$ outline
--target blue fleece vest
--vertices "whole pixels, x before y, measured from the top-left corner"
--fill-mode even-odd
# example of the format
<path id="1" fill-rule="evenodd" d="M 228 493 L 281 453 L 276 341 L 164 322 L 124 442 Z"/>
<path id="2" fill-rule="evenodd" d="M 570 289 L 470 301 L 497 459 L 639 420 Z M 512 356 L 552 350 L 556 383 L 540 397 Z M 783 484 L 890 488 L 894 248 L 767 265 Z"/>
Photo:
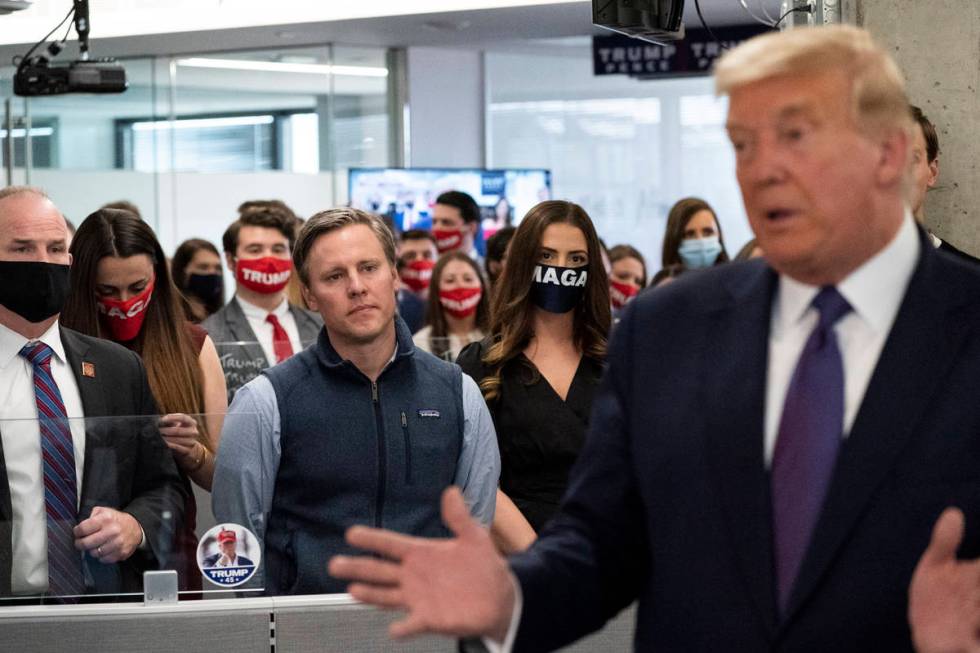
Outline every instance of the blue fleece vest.
<path id="1" fill-rule="evenodd" d="M 374 384 L 350 362 L 341 360 L 323 329 L 317 343 L 277 366 L 263 370 L 275 389 L 281 421 L 281 456 L 265 538 L 265 592 L 270 595 L 346 592 L 345 583 L 326 574 L 328 558 L 339 553 L 356 553 L 342 539 L 347 528 L 358 523 L 421 536 L 447 536 L 440 514 L 441 491 L 453 483 L 461 449 L 464 420 L 460 368 L 414 348 L 409 330 L 401 318 L 396 318 L 397 355 Z"/>

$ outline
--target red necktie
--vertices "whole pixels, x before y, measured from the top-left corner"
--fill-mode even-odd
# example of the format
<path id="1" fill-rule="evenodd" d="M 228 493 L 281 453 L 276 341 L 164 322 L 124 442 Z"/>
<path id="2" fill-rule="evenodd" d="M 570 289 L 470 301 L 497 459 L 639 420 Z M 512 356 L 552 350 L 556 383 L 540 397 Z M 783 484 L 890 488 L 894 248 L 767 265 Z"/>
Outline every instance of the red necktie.
<path id="1" fill-rule="evenodd" d="M 277 363 L 281 363 L 293 355 L 293 351 L 291 343 L 287 333 L 275 315 L 270 313 L 265 320 L 273 326 L 273 348 Z"/>

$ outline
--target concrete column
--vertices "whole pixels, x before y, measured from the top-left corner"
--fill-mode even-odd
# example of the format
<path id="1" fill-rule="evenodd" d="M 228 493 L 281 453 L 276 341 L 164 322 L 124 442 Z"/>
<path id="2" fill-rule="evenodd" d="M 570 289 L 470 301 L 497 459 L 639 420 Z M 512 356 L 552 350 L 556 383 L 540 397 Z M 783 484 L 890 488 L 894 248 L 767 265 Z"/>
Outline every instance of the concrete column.
<path id="1" fill-rule="evenodd" d="M 937 128 L 940 144 L 940 174 L 937 187 L 927 195 L 925 210 L 927 224 L 937 235 L 964 251 L 980 257 L 980 149 L 977 145 L 977 136 L 980 132 L 980 4 L 975 0 L 857 0 L 856 23 L 870 30 L 879 42 L 888 47 L 905 74 L 909 96 L 913 104 L 920 106 Z"/>
<path id="2" fill-rule="evenodd" d="M 393 167 L 404 167 L 408 164 L 410 151 L 409 147 L 407 118 L 408 104 L 407 51 L 403 48 L 389 48 L 386 54 L 386 65 L 388 70 L 387 85 L 387 111 L 389 118 L 389 141 L 388 164 Z"/>
<path id="3" fill-rule="evenodd" d="M 407 72 L 409 113 L 410 165 L 420 167 L 484 167 L 484 89 L 482 52 L 424 47 L 412 47 L 407 49 Z"/>

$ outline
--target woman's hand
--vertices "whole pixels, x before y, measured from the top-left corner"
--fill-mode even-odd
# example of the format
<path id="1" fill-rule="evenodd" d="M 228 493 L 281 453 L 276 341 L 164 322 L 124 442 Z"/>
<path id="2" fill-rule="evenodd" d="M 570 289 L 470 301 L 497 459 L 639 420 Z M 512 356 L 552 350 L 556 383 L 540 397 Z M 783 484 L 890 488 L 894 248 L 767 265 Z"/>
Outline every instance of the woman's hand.
<path id="1" fill-rule="evenodd" d="M 185 468 L 193 468 L 201 463 L 206 450 L 199 440 L 200 436 L 197 423 L 194 418 L 187 414 L 166 414 L 160 421 L 160 432 L 168 446 L 172 451 L 179 464 Z"/>

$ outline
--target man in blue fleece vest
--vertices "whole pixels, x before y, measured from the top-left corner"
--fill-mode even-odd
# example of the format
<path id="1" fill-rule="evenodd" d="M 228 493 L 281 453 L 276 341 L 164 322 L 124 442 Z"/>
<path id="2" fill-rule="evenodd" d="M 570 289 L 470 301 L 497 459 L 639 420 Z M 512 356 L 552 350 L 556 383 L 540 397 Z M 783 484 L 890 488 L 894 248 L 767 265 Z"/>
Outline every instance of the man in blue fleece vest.
<path id="1" fill-rule="evenodd" d="M 268 369 L 237 392 L 225 422 L 214 479 L 213 508 L 218 521 L 242 524 L 256 534 L 264 546 L 259 577 L 267 595 L 344 592 L 344 583 L 327 575 L 326 562 L 334 554 L 352 551 L 342 538 L 349 525 L 364 524 L 427 537 L 448 535 L 440 517 L 439 496 L 449 484 L 460 487 L 473 515 L 486 525 L 492 521 L 500 464 L 493 424 L 476 384 L 455 366 L 414 348 L 409 330 L 396 313 L 395 247 L 392 235 L 380 219 L 359 210 L 341 208 L 321 212 L 307 221 L 298 237 L 293 256 L 307 302 L 325 321 L 317 343 L 281 364 Z"/>

